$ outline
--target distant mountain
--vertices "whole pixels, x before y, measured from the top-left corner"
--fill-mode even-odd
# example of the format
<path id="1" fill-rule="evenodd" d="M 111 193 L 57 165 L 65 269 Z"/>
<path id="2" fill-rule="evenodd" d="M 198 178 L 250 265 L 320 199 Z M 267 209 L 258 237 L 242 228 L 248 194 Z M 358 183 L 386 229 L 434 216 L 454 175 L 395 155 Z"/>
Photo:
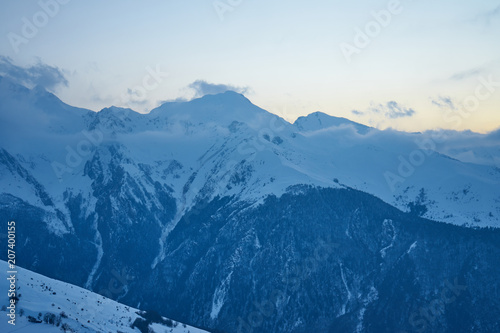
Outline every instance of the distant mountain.
<path id="1" fill-rule="evenodd" d="M 364 125 L 360 124 L 354 122 L 344 118 L 334 117 L 321 112 L 312 113 L 305 117 L 299 117 L 294 123 L 300 132 L 312 132 L 334 128 L 343 127 L 351 127 L 355 129 L 359 134 L 366 134 L 370 131 L 374 129 Z"/>
<path id="2" fill-rule="evenodd" d="M 63 193 L 69 188 L 87 193 L 91 180 L 85 176 L 84 166 L 113 145 L 132 162 L 138 161 L 152 173 L 150 181 L 157 181 L 171 188 L 176 199 L 186 201 L 184 205 L 192 205 L 192 195 L 197 195 L 196 190 L 182 193 L 188 183 L 198 190 L 216 183 L 218 189 L 212 189 L 211 196 L 237 194 L 242 200 L 260 200 L 270 194 L 281 195 L 290 185 L 307 184 L 324 187 L 356 188 L 372 194 L 404 211 L 411 211 L 424 217 L 453 224 L 476 226 L 499 226 L 500 172 L 495 166 L 464 163 L 442 154 L 444 149 L 452 157 L 466 157 L 463 145 L 448 149 L 430 135 L 376 130 L 343 118 L 337 118 L 318 112 L 298 119 L 293 125 L 253 104 L 242 95 L 230 91 L 217 95 L 210 95 L 188 102 L 165 104 L 147 114 L 140 114 L 128 109 L 113 107 L 97 112 L 70 107 L 51 94 L 38 88 L 32 90 L 16 85 L 4 77 L 0 82 L 0 112 L 2 148 L 30 172 L 52 199 L 54 206 L 64 202 Z M 248 181 L 227 186 L 228 174 L 237 165 L 253 172 L 247 172 Z M 492 146 L 490 135 L 483 146 L 477 143 L 476 159 L 500 149 L 500 142 Z M 178 171 L 176 178 L 170 179 L 162 177 L 165 162 L 189 167 Z M 0 191 L 18 196 L 10 185 Z M 4 171 L 4 179 L 15 179 L 17 175 Z M 64 207 L 54 208 L 64 212 Z"/>
<path id="3" fill-rule="evenodd" d="M 48 278 L 17 266 L 17 276 L 16 285 L 18 289 L 17 294 L 19 299 L 16 304 L 16 319 L 12 322 L 16 325 L 9 324 L 5 312 L 0 324 L 0 332 L 18 332 L 22 333 L 37 332 L 144 332 L 202 333 L 207 331 L 196 328 L 162 317 L 158 313 L 141 311 L 121 304 L 102 296 L 76 286 Z M 0 287 L 4 290 L 9 290 L 8 280 L 0 279 Z M 9 270 L 6 261 L 0 261 L 0 267 L 4 273 Z M 6 292 L 2 297 L 1 305 L 10 306 Z"/>
<path id="4" fill-rule="evenodd" d="M 499 272 L 497 262 L 500 240 L 500 172 L 486 156 L 483 163 L 463 162 L 430 133 L 409 133 L 379 130 L 318 112 L 298 119 L 293 125 L 253 104 L 242 95 L 232 92 L 207 96 L 187 102 L 166 103 L 145 115 L 114 106 L 98 112 L 70 107 L 46 91 L 21 87 L 4 78 L 0 80 L 0 219 L 17 221 L 19 251 L 17 261 L 25 268 L 105 295 L 133 307 L 154 310 L 174 319 L 219 332 L 314 332 L 477 331 L 498 331 Z M 442 290 L 450 291 L 449 283 L 455 285 L 456 299 L 428 315 L 428 309 Z M 495 136 L 474 134 L 479 151 L 469 147 L 468 151 L 496 152 Z M 133 278 L 110 293 L 109 282 L 125 269 Z M 455 139 L 457 153 L 465 146 Z"/>

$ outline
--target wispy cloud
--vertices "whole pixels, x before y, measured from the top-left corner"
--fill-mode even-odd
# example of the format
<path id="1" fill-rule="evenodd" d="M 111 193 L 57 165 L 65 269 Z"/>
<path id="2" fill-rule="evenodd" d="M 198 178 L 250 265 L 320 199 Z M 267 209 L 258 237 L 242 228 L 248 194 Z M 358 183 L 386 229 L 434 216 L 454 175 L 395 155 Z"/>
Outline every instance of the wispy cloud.
<path id="1" fill-rule="evenodd" d="M 409 117 L 413 116 L 416 112 L 414 109 L 405 107 L 401 105 L 394 101 L 390 101 L 385 104 L 380 104 L 377 106 L 372 107 L 370 111 L 374 113 L 380 114 L 387 118 L 394 119 L 400 118 Z"/>
<path id="2" fill-rule="evenodd" d="M 366 111 L 354 110 L 350 111 L 353 115 L 365 117 L 369 117 L 368 123 L 372 126 L 379 128 L 384 127 L 384 123 L 386 126 L 392 120 L 402 118 L 406 118 L 413 117 L 416 113 L 415 109 L 406 107 L 400 104 L 395 101 L 390 101 L 384 104 L 373 104 Z"/>
<path id="3" fill-rule="evenodd" d="M 460 160 L 464 162 L 500 167 L 500 140 L 500 128 L 487 134 L 481 134 L 473 132 L 469 130 L 463 131 L 444 130 L 434 131 L 426 131 L 421 135 L 428 136 L 436 145 L 436 150 L 441 153 Z M 436 137 L 446 137 L 446 140 L 435 140 Z"/>
<path id="4" fill-rule="evenodd" d="M 440 108 L 441 109 L 450 109 L 455 110 L 457 109 L 456 104 L 450 97 L 446 97 L 441 96 L 437 97 L 439 98 L 431 99 L 432 104 Z"/>
<path id="5" fill-rule="evenodd" d="M 22 67 L 14 64 L 10 58 L 0 55 L 0 75 L 7 77 L 23 85 L 31 87 L 37 86 L 41 86 L 48 90 L 53 90 L 59 86 L 68 86 L 68 82 L 62 70 L 57 67 L 54 67 L 43 63 L 39 60 L 35 65 L 27 67 Z"/>
<path id="6" fill-rule="evenodd" d="M 498 5 L 498 6 L 492 9 L 482 13 L 477 16 L 476 20 L 486 22 L 484 23 L 489 24 L 494 17 L 500 16 L 500 5 Z"/>
<path id="7" fill-rule="evenodd" d="M 144 90 L 128 88 L 124 100 L 125 100 L 130 104 L 131 104 L 139 106 L 143 106 L 147 104 L 148 102 L 146 94 Z"/>
<path id="8" fill-rule="evenodd" d="M 239 87 L 231 85 L 221 84 L 215 84 L 202 80 L 196 80 L 187 87 L 195 91 L 195 97 L 201 97 L 208 94 L 216 94 L 223 93 L 227 91 L 232 91 L 237 92 L 243 94 L 249 92 L 249 87 Z"/>
<path id="9" fill-rule="evenodd" d="M 459 81 L 467 79 L 471 77 L 476 77 L 482 74 L 486 71 L 486 68 L 482 67 L 477 67 L 479 68 L 476 68 L 464 71 L 458 72 L 452 75 L 449 79 L 453 81 Z"/>
<path id="10" fill-rule="evenodd" d="M 173 99 L 160 100 L 158 103 L 161 105 L 165 103 L 179 103 L 188 102 L 189 100 L 188 98 L 182 97 L 178 97 Z"/>

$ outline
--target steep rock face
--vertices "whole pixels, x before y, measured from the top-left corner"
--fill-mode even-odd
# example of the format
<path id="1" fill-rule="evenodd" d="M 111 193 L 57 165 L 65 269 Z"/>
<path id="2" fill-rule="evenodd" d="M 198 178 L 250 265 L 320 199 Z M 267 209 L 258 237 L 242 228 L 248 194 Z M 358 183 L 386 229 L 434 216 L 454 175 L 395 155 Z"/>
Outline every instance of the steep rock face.
<path id="1" fill-rule="evenodd" d="M 33 206 L 16 197 L 5 195 L 0 195 L 0 218 L 4 221 L 16 221 L 16 237 L 17 241 L 16 256 L 17 263 L 47 276 L 56 277 L 75 284 L 82 286 L 87 278 L 96 256 L 95 246 L 83 235 L 72 233 L 67 233 L 63 235 L 56 235 L 41 222 L 50 218 L 44 210 Z M 0 244 L 7 249 L 7 238 L 0 238 Z M 2 259 L 6 260 L 8 255 L 2 254 Z"/>
<path id="2" fill-rule="evenodd" d="M 149 177 L 135 178 L 134 173 L 141 170 L 141 166 L 126 158 L 122 153 L 118 145 L 111 145 L 103 149 L 99 150 L 85 166 L 85 173 L 92 181 L 92 193 L 90 201 L 86 205 L 82 205 L 81 194 L 75 197 L 69 197 L 68 204 L 72 206 L 71 212 L 73 216 L 85 216 L 79 225 L 86 234 L 94 236 L 94 241 L 98 250 L 98 256 L 91 274 L 86 283 L 86 287 L 92 289 L 94 284 L 99 285 L 99 281 L 108 282 L 113 275 L 105 268 L 121 262 L 117 258 L 125 257 L 129 259 L 127 264 L 131 270 L 139 270 L 143 268 L 145 258 L 151 258 L 158 253 L 158 236 L 167 223 L 171 222 L 176 211 L 176 203 L 171 195 L 172 191 L 169 187 L 154 181 Z M 81 211 L 81 206 L 86 207 L 87 214 Z"/>
<path id="3" fill-rule="evenodd" d="M 38 200 L 24 201 L 22 195 L 16 196 L 4 193 L 0 197 L 0 216 L 6 220 L 15 220 L 18 224 L 17 238 L 22 240 L 22 250 L 17 258 L 26 268 L 38 271 L 47 276 L 57 278 L 98 291 L 108 289 L 108 283 L 113 276 L 112 271 L 118 266 L 123 266 L 120 258 L 125 257 L 131 259 L 126 263 L 130 269 L 142 269 L 144 259 L 156 256 L 159 251 L 159 236 L 167 223 L 171 222 L 176 212 L 176 202 L 172 197 L 172 189 L 151 179 L 144 170 L 144 166 L 137 164 L 126 157 L 118 144 L 102 145 L 83 167 L 90 192 L 68 187 L 64 192 L 57 208 L 53 204 L 53 200 L 27 170 L 19 166 L 16 158 L 5 152 L 0 156 L 2 164 L 17 174 L 16 183 L 34 192 Z M 143 175 L 140 179 L 136 177 L 138 171 Z M 60 229 L 54 229 L 55 224 L 60 225 Z"/>

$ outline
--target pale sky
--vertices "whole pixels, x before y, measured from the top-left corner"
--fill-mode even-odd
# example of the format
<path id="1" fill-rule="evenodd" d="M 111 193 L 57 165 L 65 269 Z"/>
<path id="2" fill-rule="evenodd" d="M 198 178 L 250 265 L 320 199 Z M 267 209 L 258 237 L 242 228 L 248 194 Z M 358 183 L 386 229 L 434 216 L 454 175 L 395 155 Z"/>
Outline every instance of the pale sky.
<path id="1" fill-rule="evenodd" d="M 164 101 L 182 98 L 189 99 L 228 86 L 244 93 L 253 103 L 290 121 L 317 110 L 381 128 L 391 127 L 409 131 L 443 128 L 486 132 L 500 127 L 500 1 L 441 0 L 359 1 L 316 0 L 312 1 L 217 0 L 83 1 L 71 0 L 9 1 L 0 2 L 0 56 L 11 65 L 28 69 L 41 64 L 59 68 L 67 79 L 67 85 L 55 85 L 51 88 L 65 103 L 97 111 L 111 105 L 128 106 L 143 113 Z M 147 75 L 152 71 L 160 71 L 156 81 Z M 461 106 L 465 100 L 468 110 Z"/>

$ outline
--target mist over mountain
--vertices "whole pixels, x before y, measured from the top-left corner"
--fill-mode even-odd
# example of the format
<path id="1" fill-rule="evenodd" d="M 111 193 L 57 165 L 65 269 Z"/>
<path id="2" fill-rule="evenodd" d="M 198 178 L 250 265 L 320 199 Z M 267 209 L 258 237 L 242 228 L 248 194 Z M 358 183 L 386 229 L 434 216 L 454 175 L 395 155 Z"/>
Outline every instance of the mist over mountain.
<path id="1" fill-rule="evenodd" d="M 185 102 L 168 102 L 146 114 L 113 106 L 96 112 L 67 105 L 41 87 L 30 89 L 0 77 L 0 218 L 16 221 L 19 244 L 18 264 L 26 269 L 91 290 L 138 309 L 155 311 L 167 317 L 215 332 L 492 332 L 500 330 L 499 278 L 500 232 L 500 139 L 497 132 L 487 134 L 445 131 L 414 133 L 378 129 L 316 111 L 291 123 L 251 103 L 244 95 L 230 91 Z M 110 290 L 109 283 L 117 270 L 130 272 L 122 288 Z"/>

